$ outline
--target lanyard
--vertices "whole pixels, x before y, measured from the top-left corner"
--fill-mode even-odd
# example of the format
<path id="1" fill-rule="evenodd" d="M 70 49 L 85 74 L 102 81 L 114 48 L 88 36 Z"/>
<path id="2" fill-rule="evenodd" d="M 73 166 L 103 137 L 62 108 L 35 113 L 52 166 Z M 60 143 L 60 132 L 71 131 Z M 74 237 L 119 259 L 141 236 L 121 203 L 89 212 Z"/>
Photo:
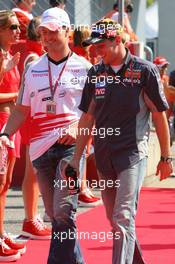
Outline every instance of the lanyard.
<path id="1" fill-rule="evenodd" d="M 59 74 L 59 75 L 55 83 L 54 87 L 53 88 L 52 77 L 50 63 L 49 58 L 48 61 L 48 66 L 49 78 L 49 82 L 51 94 L 51 101 L 53 101 L 54 95 L 58 86 L 58 84 L 64 71 L 66 66 L 71 53 L 69 53 L 66 61 L 60 73 Z"/>

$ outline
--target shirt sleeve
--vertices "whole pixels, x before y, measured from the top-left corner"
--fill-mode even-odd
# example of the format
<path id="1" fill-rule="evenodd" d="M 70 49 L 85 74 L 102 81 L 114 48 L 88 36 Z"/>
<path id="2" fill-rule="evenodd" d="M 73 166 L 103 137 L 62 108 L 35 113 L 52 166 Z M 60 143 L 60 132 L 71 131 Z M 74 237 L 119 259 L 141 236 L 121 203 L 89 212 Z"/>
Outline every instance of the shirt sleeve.
<path id="1" fill-rule="evenodd" d="M 83 91 L 80 104 L 79 107 L 80 110 L 86 113 L 88 112 L 91 102 L 95 100 L 93 100 L 94 97 L 95 83 L 96 82 L 92 80 L 95 80 L 95 72 L 93 66 L 89 71 L 87 77 L 84 88 L 83 87 Z"/>
<path id="2" fill-rule="evenodd" d="M 29 106 L 31 105 L 30 101 L 31 91 L 29 85 L 29 66 L 27 66 L 22 76 L 22 78 L 20 86 L 19 94 L 17 100 L 17 104 L 20 104 L 25 106 Z"/>
<path id="3" fill-rule="evenodd" d="M 157 67 L 155 66 L 150 66 L 150 68 L 147 68 L 147 69 L 145 73 L 145 78 L 144 95 L 144 99 L 147 106 L 150 110 L 152 112 L 161 112 L 166 110 L 169 108 L 168 105 L 164 92 L 163 85 L 161 81 L 160 75 Z"/>

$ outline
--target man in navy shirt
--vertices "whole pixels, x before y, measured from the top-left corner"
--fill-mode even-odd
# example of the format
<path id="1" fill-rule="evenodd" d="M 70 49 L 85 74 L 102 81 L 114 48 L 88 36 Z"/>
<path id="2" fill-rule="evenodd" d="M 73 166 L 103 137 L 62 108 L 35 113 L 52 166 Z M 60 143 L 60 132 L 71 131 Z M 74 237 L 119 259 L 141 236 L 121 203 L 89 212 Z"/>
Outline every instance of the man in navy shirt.
<path id="1" fill-rule="evenodd" d="M 95 134 L 94 141 L 96 163 L 100 179 L 106 180 L 106 187 L 102 194 L 107 216 L 113 228 L 114 235 L 113 256 L 112 264 L 136 264 L 145 263 L 140 253 L 140 261 L 135 260 L 134 247 L 139 252 L 139 246 L 136 239 L 135 228 L 135 219 L 139 194 L 140 190 L 146 170 L 146 163 L 148 152 L 149 122 L 150 112 L 151 112 L 160 144 L 161 152 L 160 162 L 157 167 L 157 172 L 162 180 L 169 176 L 172 171 L 172 159 L 170 156 L 170 144 L 169 131 L 165 111 L 168 107 L 167 102 L 164 95 L 159 73 L 156 66 L 149 62 L 132 55 L 125 48 L 123 41 L 123 30 L 120 25 L 109 19 L 105 19 L 100 21 L 93 25 L 91 37 L 84 42 L 84 45 L 94 45 L 98 54 L 103 58 L 101 62 L 90 69 L 83 93 L 81 102 L 79 107 L 83 112 L 79 124 L 79 133 L 76 146 L 76 150 L 73 160 L 69 163 L 78 171 L 78 165 L 82 153 L 90 134 Z M 120 181 L 120 187 L 117 189 L 116 180 Z M 105 133 L 101 136 L 102 128 Z M 111 181 L 114 183 L 111 187 Z M 108 184 L 110 180 L 110 186 Z M 119 240 L 117 234 L 119 234 Z"/>

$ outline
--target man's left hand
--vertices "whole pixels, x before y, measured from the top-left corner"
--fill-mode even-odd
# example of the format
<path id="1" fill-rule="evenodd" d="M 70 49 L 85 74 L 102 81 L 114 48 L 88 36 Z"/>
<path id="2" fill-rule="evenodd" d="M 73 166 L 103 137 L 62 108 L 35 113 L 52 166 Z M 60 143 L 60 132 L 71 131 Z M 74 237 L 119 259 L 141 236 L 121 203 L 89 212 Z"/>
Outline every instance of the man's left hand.
<path id="1" fill-rule="evenodd" d="M 167 162 L 159 161 L 158 165 L 157 166 L 157 170 L 156 175 L 159 176 L 160 176 L 160 181 L 164 180 L 165 179 L 170 176 L 170 175 L 173 171 L 173 166 L 172 162 L 168 163 Z"/>

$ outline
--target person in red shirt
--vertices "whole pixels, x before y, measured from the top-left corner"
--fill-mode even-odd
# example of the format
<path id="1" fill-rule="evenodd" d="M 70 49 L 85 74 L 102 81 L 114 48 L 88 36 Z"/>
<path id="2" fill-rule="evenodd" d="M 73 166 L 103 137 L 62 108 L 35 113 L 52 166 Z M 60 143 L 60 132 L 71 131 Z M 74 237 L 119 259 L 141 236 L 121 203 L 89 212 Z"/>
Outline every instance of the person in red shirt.
<path id="1" fill-rule="evenodd" d="M 23 198 L 24 202 L 25 218 L 23 222 L 22 230 L 22 234 L 33 239 L 46 239 L 50 238 L 51 234 L 51 230 L 44 225 L 42 219 L 38 216 L 37 212 L 38 206 L 39 190 L 38 183 L 35 176 L 29 156 L 29 150 L 31 126 L 30 114 L 27 119 L 22 126 L 20 130 L 22 141 L 22 148 L 26 148 L 26 157 L 24 177 L 22 184 Z M 11 49 L 14 55 L 18 50 L 22 50 L 21 56 L 18 65 L 18 69 L 21 77 L 22 76 L 24 69 L 26 65 L 34 60 L 39 58 L 44 52 L 42 42 L 41 44 L 39 32 L 38 34 L 37 29 L 41 21 L 40 17 L 34 17 L 29 23 L 27 30 L 26 40 L 23 40 L 23 46 L 21 46 L 21 41 L 14 44 Z"/>
<path id="2" fill-rule="evenodd" d="M 29 23 L 27 27 L 26 38 L 25 40 L 21 40 L 16 43 L 13 44 L 11 48 L 11 53 L 14 54 L 18 51 L 20 51 L 21 54 L 19 62 L 18 65 L 17 65 L 21 78 L 24 70 L 24 66 L 26 62 L 26 58 L 29 59 L 28 56 L 29 56 L 31 60 L 33 60 L 35 55 L 35 58 L 42 55 L 43 53 L 43 47 L 40 40 L 40 36 L 37 32 L 37 27 L 39 26 L 40 22 L 40 17 L 34 17 Z"/>
<path id="3" fill-rule="evenodd" d="M 166 111 L 167 116 L 168 120 L 169 118 L 172 114 L 173 110 L 173 106 L 175 99 L 175 88 L 173 86 L 169 85 L 169 77 L 167 73 L 167 70 L 170 63 L 168 61 L 165 57 L 161 56 L 157 56 L 156 58 L 155 56 L 153 63 L 158 67 L 160 74 L 161 80 L 163 85 L 166 98 L 168 102 L 170 108 Z"/>
<path id="4" fill-rule="evenodd" d="M 14 0 L 15 7 L 12 10 L 16 15 L 18 19 L 20 26 L 20 36 L 18 42 L 11 46 L 11 53 L 14 54 L 18 51 L 21 53 L 21 58 L 18 64 L 18 69 L 21 77 L 24 68 L 23 65 L 23 59 L 24 55 L 26 52 L 26 47 L 28 46 L 27 39 L 27 29 L 30 22 L 33 18 L 33 16 L 31 12 L 33 7 L 36 3 L 36 1 L 32 0 Z"/>
<path id="5" fill-rule="evenodd" d="M 29 148 L 31 132 L 31 121 L 30 114 L 22 126 L 20 131 L 22 138 L 22 144 L 26 146 L 26 162 L 25 173 L 22 185 L 23 196 L 25 213 L 25 218 L 23 222 L 22 235 L 34 239 L 49 239 L 51 236 L 51 229 L 45 226 L 41 218 L 37 215 L 38 209 L 38 205 L 39 191 L 38 182 L 35 174 L 33 170 L 32 164 L 29 157 Z M 27 64 L 39 58 L 43 53 L 43 47 L 41 42 L 39 33 L 37 32 L 37 28 L 41 21 L 40 17 L 34 17 L 30 22 L 27 29 L 27 38 L 25 47 L 24 52 L 21 57 L 19 65 L 19 71 L 22 73 Z"/>
<path id="6" fill-rule="evenodd" d="M 169 62 L 165 57 L 161 56 L 157 56 L 154 60 L 154 64 L 158 67 L 160 74 L 161 80 L 164 88 L 164 92 L 168 103 L 169 105 L 169 109 L 167 109 L 166 114 L 169 125 L 170 133 L 170 145 L 172 146 L 175 137 L 174 118 L 174 112 L 175 94 L 175 87 L 169 84 L 169 77 L 167 73 L 167 70 L 170 63 Z M 170 176 L 171 177 L 175 177 L 175 172 L 173 171 Z"/>
<path id="7" fill-rule="evenodd" d="M 85 58 L 92 63 L 96 63 L 95 62 L 97 58 L 95 56 L 95 52 L 92 53 L 92 51 L 89 46 L 84 47 L 82 44 L 83 41 L 88 38 L 91 34 L 91 30 L 86 26 L 76 27 L 73 33 L 73 44 L 70 49 L 80 56 L 84 57 Z M 87 178 L 87 160 L 91 153 L 90 152 L 92 142 L 92 138 L 88 141 L 86 152 L 86 157 L 84 161 L 84 170 L 83 179 L 81 185 L 81 191 L 78 197 L 79 206 L 94 206 L 98 205 L 101 201 L 101 198 L 94 196 L 92 192 L 88 187 L 87 182 L 89 183 L 88 179 Z"/>
<path id="8" fill-rule="evenodd" d="M 72 39 L 72 43 L 69 43 L 71 50 L 80 56 L 84 57 L 85 58 L 93 64 L 95 64 L 101 59 L 99 58 L 101 57 L 97 56 L 96 51 L 93 46 L 87 46 L 83 44 L 84 40 L 89 37 L 91 33 L 91 29 L 87 26 L 83 26 L 82 24 L 82 26 L 75 28 L 75 30 L 73 32 Z"/>
<path id="9" fill-rule="evenodd" d="M 0 13 L 0 46 L 1 50 L 0 55 L 0 132 L 1 132 L 0 136 L 2 136 L 9 116 L 13 111 L 18 93 L 20 78 L 19 73 L 16 66 L 19 61 L 20 55 L 21 54 L 17 53 L 12 57 L 9 52 L 11 45 L 19 39 L 20 30 L 19 27 L 19 23 L 16 16 L 14 12 L 10 11 L 2 10 Z M 5 232 L 3 223 L 4 219 L 4 213 L 6 196 L 11 182 L 14 165 L 15 165 L 16 157 L 19 157 L 20 145 L 20 138 L 18 133 L 10 137 L 10 144 L 7 148 L 8 152 L 7 156 L 6 169 L 4 166 L 4 172 L 1 171 L 0 176 L 0 262 L 14 261 L 20 258 L 20 254 L 24 253 L 26 248 L 24 244 L 15 243 Z M 0 148 L 1 158 L 5 150 L 5 149 Z"/>
<path id="10" fill-rule="evenodd" d="M 129 14 L 133 12 L 133 5 L 131 1 L 129 0 L 125 0 L 124 7 L 125 7 L 124 18 L 124 28 L 126 37 L 128 40 L 129 41 L 137 41 L 138 39 L 138 38 L 133 29 L 130 22 L 130 18 Z M 116 1 L 114 5 L 113 6 L 113 10 L 109 11 L 104 17 L 105 18 L 109 18 L 113 20 L 118 23 L 119 23 L 119 1 Z"/>
<path id="11" fill-rule="evenodd" d="M 12 9 L 15 13 L 17 17 L 20 24 L 21 31 L 20 35 L 20 39 L 26 39 L 27 27 L 29 23 L 33 17 L 32 13 L 31 12 L 33 7 L 35 6 L 36 2 L 35 0 L 14 0 L 16 7 Z"/>
<path id="12" fill-rule="evenodd" d="M 75 28 L 74 32 L 73 33 L 73 42 L 71 46 L 71 50 L 77 54 L 85 58 L 90 61 L 89 51 L 89 47 L 83 47 L 82 43 L 84 40 L 85 39 L 89 37 L 91 33 L 90 28 L 86 26 L 81 26 L 83 27 L 79 27 Z"/>

